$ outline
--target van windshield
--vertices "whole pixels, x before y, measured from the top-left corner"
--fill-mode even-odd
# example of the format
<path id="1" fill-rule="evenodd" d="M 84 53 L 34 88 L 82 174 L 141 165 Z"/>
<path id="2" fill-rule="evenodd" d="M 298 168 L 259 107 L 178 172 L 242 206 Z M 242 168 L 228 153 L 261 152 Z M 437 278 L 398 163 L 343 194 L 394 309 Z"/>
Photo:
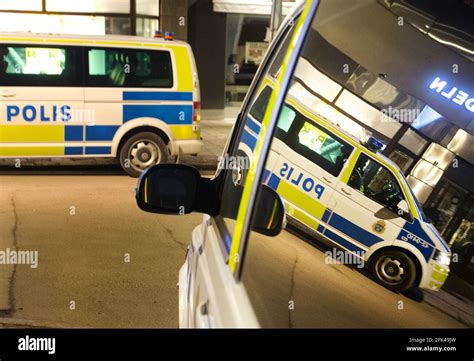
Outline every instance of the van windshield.
<path id="1" fill-rule="evenodd" d="M 411 196 L 413 200 L 416 205 L 417 211 L 420 217 L 423 221 L 427 223 L 431 223 L 431 219 L 427 217 L 422 208 L 422 206 L 419 202 L 410 186 L 408 182 L 404 176 L 402 176 L 402 178 L 409 190 Z"/>

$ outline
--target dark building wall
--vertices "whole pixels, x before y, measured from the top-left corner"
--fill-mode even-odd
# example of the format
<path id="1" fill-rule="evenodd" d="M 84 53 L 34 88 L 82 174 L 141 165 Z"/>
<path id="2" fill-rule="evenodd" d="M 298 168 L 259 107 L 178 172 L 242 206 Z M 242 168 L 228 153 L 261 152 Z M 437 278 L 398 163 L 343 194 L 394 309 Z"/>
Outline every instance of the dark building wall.
<path id="1" fill-rule="evenodd" d="M 175 39 L 187 41 L 188 29 L 188 0 L 161 0 L 160 7 L 160 27 L 162 31 L 170 31 L 175 33 Z"/>
<path id="2" fill-rule="evenodd" d="M 213 9 L 212 0 L 198 0 L 193 3 L 190 2 L 188 17 L 189 21 L 188 26 L 188 41 L 192 47 L 196 60 L 200 81 L 201 96 L 203 112 L 203 117 L 219 118 L 223 118 L 225 83 L 225 73 L 226 69 L 225 54 L 226 32 L 226 14 L 214 12 Z"/>

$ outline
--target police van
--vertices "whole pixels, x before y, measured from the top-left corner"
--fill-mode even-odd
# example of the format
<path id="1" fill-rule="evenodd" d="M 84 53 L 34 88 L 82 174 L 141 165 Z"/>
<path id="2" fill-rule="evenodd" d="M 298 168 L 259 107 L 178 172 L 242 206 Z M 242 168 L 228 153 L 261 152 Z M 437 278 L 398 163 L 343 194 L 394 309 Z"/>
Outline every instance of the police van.
<path id="1" fill-rule="evenodd" d="M 145 38 L 126 36 L 67 36 L 36 34 L 0 33 L 0 158 L 82 158 L 117 157 L 127 174 L 137 176 L 146 168 L 154 164 L 166 163 L 169 156 L 199 153 L 203 145 L 200 134 L 200 99 L 198 75 L 192 51 L 187 43 L 173 40 L 172 33 L 166 33 L 165 37 Z"/>
<path id="2" fill-rule="evenodd" d="M 381 13 L 378 1 L 362 1 L 348 7 L 346 1 L 324 1 L 318 11 L 319 1 L 307 1 L 298 5 L 282 24 L 277 37 L 273 40 L 248 92 L 223 154 L 227 158 L 249 158 L 250 168 L 240 166 L 248 162 L 221 162 L 213 179 L 203 177 L 192 167 L 171 164 L 154 166 L 141 175 L 136 192 L 137 205 L 146 212 L 181 215 L 193 212 L 204 213 L 201 224 L 194 229 L 179 277 L 179 327 L 402 327 L 398 320 L 407 315 L 413 327 L 432 327 L 423 321 L 429 314 L 436 320 L 440 319 L 429 306 L 410 306 L 409 313 L 401 313 L 391 291 L 400 292 L 414 286 L 438 291 L 448 275 L 451 251 L 437 231 L 423 213 L 410 186 L 398 167 L 379 151 L 385 146 L 375 136 L 357 137 L 338 121 L 337 109 L 316 95 L 322 92 L 331 93 L 335 100 L 344 90 L 331 79 L 320 77 L 313 71 L 300 75 L 301 68 L 326 48 L 310 52 L 318 23 L 327 27 L 327 33 L 334 34 L 347 24 L 357 23 L 348 27 L 349 33 L 368 26 L 361 17 L 353 14 L 367 6 Z M 307 242 L 308 229 L 347 253 L 365 261 L 377 283 L 369 281 L 364 275 L 333 267 L 319 248 Z M 289 222 L 298 224 L 305 232 L 287 226 Z M 317 21 L 321 13 L 325 21 Z"/>
<path id="3" fill-rule="evenodd" d="M 277 127 L 261 181 L 277 192 L 284 201 L 289 221 L 334 243 L 356 256 L 363 259 L 378 282 L 391 290 L 404 291 L 416 283 L 421 288 L 439 290 L 448 276 L 451 251 L 439 233 L 425 215 L 402 172 L 397 165 L 381 153 L 384 144 L 377 139 L 367 134 L 358 139 L 322 115 L 316 114 L 308 105 L 313 95 L 297 84 L 293 84 L 290 88 L 278 120 Z M 239 149 L 243 158 L 251 157 L 255 147 L 266 107 L 273 89 L 274 79 L 267 77 L 248 115 Z"/>

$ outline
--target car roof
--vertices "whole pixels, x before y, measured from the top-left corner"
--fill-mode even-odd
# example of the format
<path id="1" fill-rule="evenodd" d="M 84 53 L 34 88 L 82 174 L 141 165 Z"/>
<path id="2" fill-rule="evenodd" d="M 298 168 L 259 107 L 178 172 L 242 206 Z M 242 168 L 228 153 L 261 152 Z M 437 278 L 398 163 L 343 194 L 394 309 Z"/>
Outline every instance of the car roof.
<path id="1" fill-rule="evenodd" d="M 97 41 L 127 42 L 142 43 L 163 44 L 167 45 L 172 44 L 188 45 L 186 42 L 178 40 L 166 40 L 162 38 L 145 37 L 126 35 L 89 35 L 67 34 L 36 33 L 28 32 L 0 32 L 0 38 L 8 38 L 8 41 L 13 41 L 17 38 L 22 41 L 22 39 L 29 39 L 42 40 L 46 43 L 50 40 L 71 40 L 84 41 L 85 43 Z"/>

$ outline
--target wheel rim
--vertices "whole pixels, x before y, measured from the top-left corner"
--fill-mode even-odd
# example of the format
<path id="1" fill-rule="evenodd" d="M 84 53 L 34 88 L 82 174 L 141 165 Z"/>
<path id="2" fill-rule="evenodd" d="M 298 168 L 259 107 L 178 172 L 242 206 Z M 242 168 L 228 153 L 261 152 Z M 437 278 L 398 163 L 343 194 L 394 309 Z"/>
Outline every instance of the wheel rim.
<path id="1" fill-rule="evenodd" d="M 398 259 L 391 256 L 382 256 L 377 260 L 376 267 L 377 276 L 385 282 L 393 285 L 400 284 L 403 280 L 405 276 L 405 270 L 402 263 Z"/>
<path id="2" fill-rule="evenodd" d="M 148 140 L 138 140 L 130 146 L 129 155 L 129 160 L 131 165 L 135 170 L 142 171 L 151 166 L 160 162 L 161 160 L 161 153 L 159 148 L 157 144 L 152 141 Z"/>

